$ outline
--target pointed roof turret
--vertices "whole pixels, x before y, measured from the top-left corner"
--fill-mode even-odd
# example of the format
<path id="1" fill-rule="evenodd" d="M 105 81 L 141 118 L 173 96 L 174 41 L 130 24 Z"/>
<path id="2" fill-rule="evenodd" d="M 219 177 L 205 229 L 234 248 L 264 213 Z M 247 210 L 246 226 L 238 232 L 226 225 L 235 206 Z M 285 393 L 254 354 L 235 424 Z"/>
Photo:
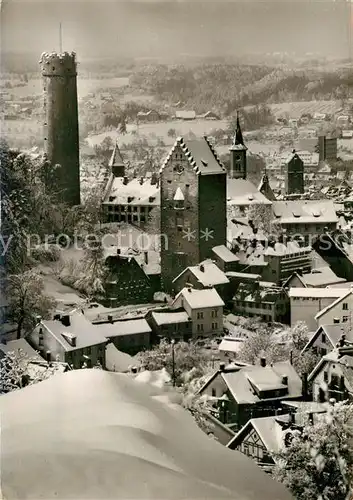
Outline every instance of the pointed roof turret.
<path id="1" fill-rule="evenodd" d="M 243 137 L 241 129 L 239 117 L 239 113 L 237 111 L 237 117 L 235 135 L 234 133 L 233 141 L 232 145 L 230 149 L 247 150 L 247 147 L 245 146 Z"/>
<path id="2" fill-rule="evenodd" d="M 182 191 L 180 187 L 177 188 L 174 198 L 174 201 L 184 201 L 184 199 L 185 199 Z"/>
<path id="3" fill-rule="evenodd" d="M 258 186 L 258 191 L 262 193 L 269 201 L 276 201 L 276 198 L 273 192 L 269 182 L 268 176 L 265 169 L 265 171 Z"/>
<path id="4" fill-rule="evenodd" d="M 109 166 L 113 175 L 116 177 L 124 177 L 125 173 L 125 164 L 118 146 L 117 142 L 116 142 L 111 158 L 109 162 Z"/>
<path id="5" fill-rule="evenodd" d="M 116 142 L 111 158 L 109 162 L 109 166 L 112 167 L 125 167 L 125 163 L 124 162 L 120 151 L 118 145 L 118 143 Z"/>

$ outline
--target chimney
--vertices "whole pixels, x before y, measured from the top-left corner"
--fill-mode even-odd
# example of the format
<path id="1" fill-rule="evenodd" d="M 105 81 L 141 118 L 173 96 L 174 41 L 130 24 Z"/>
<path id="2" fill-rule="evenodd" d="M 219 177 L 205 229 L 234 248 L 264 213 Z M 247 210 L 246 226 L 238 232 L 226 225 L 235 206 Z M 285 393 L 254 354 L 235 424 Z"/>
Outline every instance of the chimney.
<path id="1" fill-rule="evenodd" d="M 260 357 L 260 366 L 262 367 L 266 367 L 266 358 L 262 357 L 261 359 Z"/>
<path id="2" fill-rule="evenodd" d="M 291 349 L 290 354 L 290 364 L 293 365 L 293 352 Z"/>
<path id="3" fill-rule="evenodd" d="M 121 250 L 119 247 L 117 250 L 117 255 L 120 255 L 121 254 Z"/>
<path id="4" fill-rule="evenodd" d="M 220 371 L 223 372 L 225 371 L 225 365 L 226 367 L 225 363 L 220 363 L 219 368 Z"/>
<path id="5" fill-rule="evenodd" d="M 288 376 L 282 376 L 282 385 L 288 386 Z"/>
<path id="6" fill-rule="evenodd" d="M 42 318 L 40 315 L 37 315 L 36 318 L 36 322 L 37 324 L 41 322 Z"/>
<path id="7" fill-rule="evenodd" d="M 128 177 L 126 176 L 124 176 L 123 180 L 123 184 L 126 185 L 128 184 Z"/>
<path id="8" fill-rule="evenodd" d="M 134 374 L 138 373 L 136 372 L 138 371 L 136 366 L 134 366 L 131 368 L 131 372 Z"/>
<path id="9" fill-rule="evenodd" d="M 302 397 L 303 401 L 307 401 L 308 399 L 308 374 L 306 373 L 305 372 L 302 376 Z"/>
<path id="10" fill-rule="evenodd" d="M 201 272 L 204 272 L 204 266 L 202 263 L 199 267 Z"/>
<path id="11" fill-rule="evenodd" d="M 70 315 L 66 314 L 61 317 L 61 323 L 65 326 L 67 327 L 70 326 Z"/>
<path id="12" fill-rule="evenodd" d="M 61 318 L 61 314 L 60 313 L 56 313 L 56 315 L 55 313 L 53 319 L 55 320 L 59 320 L 60 322 Z"/>
<path id="13" fill-rule="evenodd" d="M 290 425 L 294 425 L 296 420 L 295 415 L 294 411 L 293 413 L 292 411 L 289 415 L 289 421 Z"/>
<path id="14" fill-rule="evenodd" d="M 143 184 L 144 180 L 144 179 L 145 178 L 141 177 L 139 182 L 141 186 Z"/>
<path id="15" fill-rule="evenodd" d="M 112 315 L 108 315 L 108 321 L 111 323 L 113 323 L 113 316 Z"/>
<path id="16" fill-rule="evenodd" d="M 314 416 L 313 412 L 309 412 L 308 417 L 308 421 L 310 425 L 313 425 L 314 423 Z"/>
<path id="17" fill-rule="evenodd" d="M 51 352 L 49 349 L 47 352 L 46 350 L 45 357 L 46 361 L 49 362 L 51 361 Z"/>
<path id="18" fill-rule="evenodd" d="M 148 263 L 148 251 L 145 251 L 144 254 L 144 261 L 147 266 Z"/>

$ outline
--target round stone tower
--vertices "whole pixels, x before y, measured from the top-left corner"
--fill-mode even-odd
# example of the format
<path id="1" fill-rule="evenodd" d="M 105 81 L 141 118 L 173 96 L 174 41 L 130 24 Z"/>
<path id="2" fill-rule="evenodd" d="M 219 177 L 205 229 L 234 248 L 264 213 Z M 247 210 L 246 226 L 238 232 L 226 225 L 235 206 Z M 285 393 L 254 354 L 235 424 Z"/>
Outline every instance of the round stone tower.
<path id="1" fill-rule="evenodd" d="M 43 79 L 44 91 L 44 149 L 50 164 L 57 167 L 54 174 L 55 182 L 54 188 L 61 200 L 72 206 L 80 204 L 80 178 L 79 155 L 78 113 L 77 94 L 77 70 L 75 53 L 70 54 L 66 52 L 60 54 L 55 53 L 43 53 L 40 60 L 41 71 Z"/>

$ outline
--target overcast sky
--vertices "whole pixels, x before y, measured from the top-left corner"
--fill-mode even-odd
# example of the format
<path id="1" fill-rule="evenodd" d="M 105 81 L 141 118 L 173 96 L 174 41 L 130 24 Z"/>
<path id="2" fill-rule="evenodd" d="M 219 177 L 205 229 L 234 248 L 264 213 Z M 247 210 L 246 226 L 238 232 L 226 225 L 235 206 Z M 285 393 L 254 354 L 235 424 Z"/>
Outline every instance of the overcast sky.
<path id="1" fill-rule="evenodd" d="M 34 53 L 59 49 L 59 21 L 63 22 L 63 50 L 75 50 L 81 60 L 89 58 L 119 56 L 147 57 L 174 56 L 182 54 L 201 55 L 242 55 L 253 52 L 294 51 L 300 54 L 311 52 L 347 57 L 349 53 L 349 26 L 353 27 L 349 19 L 349 3 L 344 0 L 280 0 L 274 1 L 254 0 L 202 1 L 197 0 L 121 1 L 47 0 L 43 3 L 30 0 L 3 0 L 1 19 L 2 51 L 26 51 Z"/>

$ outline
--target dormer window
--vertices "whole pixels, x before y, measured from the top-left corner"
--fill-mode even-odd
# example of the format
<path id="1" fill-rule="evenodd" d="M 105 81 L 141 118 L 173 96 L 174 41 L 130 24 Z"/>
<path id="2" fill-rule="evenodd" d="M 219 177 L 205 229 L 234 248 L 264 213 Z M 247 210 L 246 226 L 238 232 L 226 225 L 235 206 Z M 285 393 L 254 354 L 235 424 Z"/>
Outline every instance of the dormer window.
<path id="1" fill-rule="evenodd" d="M 130 203 L 133 201 L 134 197 L 130 196 L 127 198 L 127 202 Z"/>
<path id="2" fill-rule="evenodd" d="M 178 187 L 175 193 L 173 201 L 174 201 L 174 209 L 179 210 L 183 210 L 184 208 L 184 196 L 182 191 L 180 187 Z"/>
<path id="3" fill-rule="evenodd" d="M 153 196 L 149 197 L 149 203 L 152 203 L 155 199 L 155 197 L 151 197 Z"/>

